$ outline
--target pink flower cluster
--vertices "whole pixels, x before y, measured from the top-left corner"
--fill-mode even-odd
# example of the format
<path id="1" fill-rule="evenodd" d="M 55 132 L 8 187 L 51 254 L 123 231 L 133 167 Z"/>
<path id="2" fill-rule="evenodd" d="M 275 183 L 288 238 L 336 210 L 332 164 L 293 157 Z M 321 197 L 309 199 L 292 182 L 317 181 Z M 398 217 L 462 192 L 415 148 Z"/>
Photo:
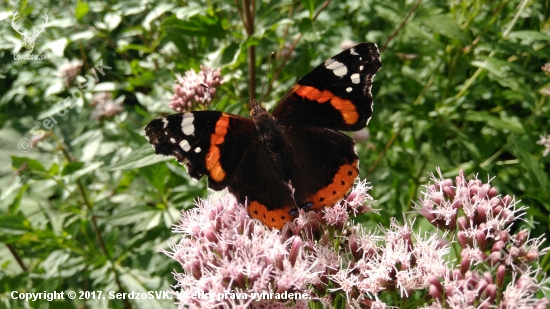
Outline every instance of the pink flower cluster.
<path id="1" fill-rule="evenodd" d="M 121 103 L 118 103 L 113 100 L 111 92 L 100 92 L 95 94 L 90 103 L 91 106 L 96 108 L 91 114 L 91 118 L 95 120 L 99 120 L 103 118 L 108 118 L 119 114 L 123 112 L 123 108 Z"/>
<path id="2" fill-rule="evenodd" d="M 197 208 L 184 212 L 174 232 L 182 234 L 183 238 L 176 244 L 171 246 L 172 252 L 165 252 L 181 264 L 184 272 L 174 274 L 178 281 L 177 288 L 188 293 L 198 293 L 205 292 L 212 293 L 216 297 L 200 299 L 187 299 L 179 297 L 179 308 L 243 308 L 263 308 L 274 300 L 253 301 L 252 293 L 270 292 L 277 293 L 307 291 L 307 286 L 318 282 L 318 273 L 312 269 L 316 264 L 313 254 L 303 251 L 300 237 L 285 239 L 275 230 L 270 230 L 252 220 L 241 205 L 231 196 L 227 195 L 217 200 L 198 200 Z M 237 299 L 219 299 L 218 296 L 228 292 L 248 295 Z M 306 300 L 301 303 L 307 304 Z"/>
<path id="3" fill-rule="evenodd" d="M 433 177 L 434 184 L 429 185 L 417 205 L 418 211 L 443 233 L 413 232 L 412 221 L 400 226 L 392 217 L 390 227 L 367 232 L 363 226 L 349 220 L 359 214 L 377 212 L 371 207 L 372 197 L 367 193 L 371 188 L 363 181 L 357 183 L 348 196 L 320 213 L 300 211 L 298 218 L 288 223 L 282 231 L 270 230 L 249 218 L 243 206 L 238 204 L 232 196 L 226 195 L 216 200 L 211 199 L 197 201 L 197 208 L 184 212 L 174 232 L 182 234 L 181 240 L 165 253 L 180 263 L 184 271 L 175 273 L 176 282 L 175 289 L 188 293 L 243 293 L 249 297 L 192 299 L 179 297 L 179 308 L 306 308 L 313 302 L 324 308 L 342 307 L 351 308 L 385 308 L 390 306 L 434 308 L 526 308 L 541 309 L 550 304 L 547 298 L 537 298 L 535 294 L 543 289 L 545 282 L 534 262 L 547 249 L 539 250 L 542 239 L 529 239 L 529 235 L 524 229 L 515 234 L 510 232 L 510 224 L 523 215 L 512 197 L 507 196 L 500 198 L 495 188 L 476 179 L 467 182 L 462 171 L 455 181 Z M 302 300 L 253 299 L 253 293 L 273 293 L 296 292 L 305 293 L 312 299 Z M 450 261 L 450 248 L 456 250 L 457 262 Z"/>
<path id="4" fill-rule="evenodd" d="M 70 61 L 72 62 L 65 63 L 58 67 L 58 73 L 59 77 L 63 80 L 65 87 L 69 87 L 73 85 L 74 81 L 80 72 L 83 64 L 81 61 Z"/>
<path id="5" fill-rule="evenodd" d="M 174 94 L 171 99 L 171 102 L 168 104 L 170 108 L 178 112 L 188 111 L 198 107 L 196 105 L 208 106 L 212 100 L 217 87 L 219 87 L 223 82 L 223 78 L 220 73 L 220 69 L 214 70 L 206 66 L 200 65 L 201 70 L 198 74 L 192 69 L 186 71 L 184 76 L 177 74 L 176 75 L 177 80 L 174 86 Z"/>
<path id="6" fill-rule="evenodd" d="M 467 181 L 462 170 L 454 182 L 450 179 L 437 178 L 432 175 L 433 184 L 428 186 L 420 201 L 416 206 L 421 215 L 425 217 L 438 229 L 456 233 L 456 239 L 460 247 L 460 260 L 456 268 L 449 267 L 444 278 L 433 276 L 429 278 L 430 283 L 429 294 L 435 301 L 430 308 L 542 308 L 549 305 L 548 299 L 535 299 L 535 292 L 541 289 L 542 283 L 537 281 L 538 270 L 532 271 L 531 263 L 536 261 L 549 248 L 538 250 L 544 240 L 540 238 L 530 239 L 528 231 L 524 229 L 514 234 L 510 232 L 511 224 L 522 216 L 524 207 L 518 207 L 514 198 L 508 195 L 501 197 L 494 187 L 477 179 Z M 505 288 L 506 276 L 515 278 L 519 277 L 522 283 L 518 284 L 514 278 Z M 522 300 L 517 299 L 516 295 L 524 295 Z M 497 298 L 500 302 L 495 305 Z"/>

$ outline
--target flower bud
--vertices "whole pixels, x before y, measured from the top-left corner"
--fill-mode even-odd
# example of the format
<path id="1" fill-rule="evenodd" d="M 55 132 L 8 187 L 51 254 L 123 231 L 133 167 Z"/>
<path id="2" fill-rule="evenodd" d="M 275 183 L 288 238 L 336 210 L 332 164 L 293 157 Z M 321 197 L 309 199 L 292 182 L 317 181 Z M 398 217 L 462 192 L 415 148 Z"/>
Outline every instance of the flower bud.
<path id="1" fill-rule="evenodd" d="M 292 266 L 294 267 L 295 264 L 298 256 L 302 248 L 302 240 L 300 236 L 294 236 L 294 238 L 291 245 L 291 249 L 289 255 L 289 260 Z"/>
<path id="2" fill-rule="evenodd" d="M 443 187 L 443 190 L 448 197 L 449 198 L 451 199 L 455 197 L 455 189 L 454 189 L 450 186 L 447 186 Z"/>
<path id="3" fill-rule="evenodd" d="M 496 286 L 502 288 L 503 288 L 504 280 L 506 272 L 506 267 L 503 265 L 499 265 L 497 269 L 496 276 Z"/>
<path id="4" fill-rule="evenodd" d="M 460 271 L 464 274 L 468 271 L 471 265 L 471 260 L 469 256 L 467 255 L 464 255 L 460 264 Z"/>
<path id="5" fill-rule="evenodd" d="M 462 248 L 467 248 L 469 243 L 469 239 L 467 237 L 465 232 L 461 231 L 460 230 L 457 234 L 457 238 Z"/>
<path id="6" fill-rule="evenodd" d="M 464 217 L 460 217 L 457 219 L 457 223 L 460 231 L 463 231 L 469 228 L 469 221 Z"/>
<path id="7" fill-rule="evenodd" d="M 485 251 L 487 247 L 486 236 L 483 230 L 479 229 L 478 228 L 475 232 L 475 236 L 478 244 L 481 250 Z"/>
<path id="8" fill-rule="evenodd" d="M 507 195 L 506 196 L 502 198 L 502 204 L 504 207 L 508 207 L 510 204 L 512 200 L 511 196 Z"/>
<path id="9" fill-rule="evenodd" d="M 528 238 L 529 236 L 529 232 L 526 230 L 521 230 L 515 235 L 514 240 L 514 244 L 517 246 L 522 246 Z"/>
<path id="10" fill-rule="evenodd" d="M 489 191 L 488 192 L 488 196 L 491 198 L 493 198 L 497 196 L 498 195 L 498 191 L 495 187 L 491 187 Z"/>
<path id="11" fill-rule="evenodd" d="M 490 284 L 486 287 L 485 291 L 486 297 L 487 295 L 487 300 L 491 302 L 492 303 L 496 299 L 497 293 L 497 286 L 494 284 Z"/>

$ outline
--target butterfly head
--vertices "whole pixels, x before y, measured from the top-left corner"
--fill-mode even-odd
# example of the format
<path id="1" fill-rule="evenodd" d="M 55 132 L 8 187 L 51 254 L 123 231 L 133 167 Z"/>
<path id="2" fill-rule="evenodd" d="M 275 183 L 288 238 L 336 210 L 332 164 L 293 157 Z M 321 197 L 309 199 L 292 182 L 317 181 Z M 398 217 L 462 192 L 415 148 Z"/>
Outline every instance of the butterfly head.
<path id="1" fill-rule="evenodd" d="M 266 133 L 272 130 L 276 127 L 276 121 L 274 117 L 263 107 L 255 100 L 251 100 L 251 104 L 250 115 L 254 123 L 257 130 L 263 133 Z"/>

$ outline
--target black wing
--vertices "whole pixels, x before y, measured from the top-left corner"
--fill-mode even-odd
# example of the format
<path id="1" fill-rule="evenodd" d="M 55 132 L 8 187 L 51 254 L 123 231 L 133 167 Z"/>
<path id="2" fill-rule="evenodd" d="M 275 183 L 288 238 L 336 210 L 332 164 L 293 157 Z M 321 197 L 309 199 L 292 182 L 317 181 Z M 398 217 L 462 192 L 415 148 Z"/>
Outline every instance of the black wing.
<path id="1" fill-rule="evenodd" d="M 356 131 L 365 127 L 372 114 L 373 100 L 371 90 L 374 76 L 381 67 L 380 54 L 375 43 L 360 43 L 330 58 L 303 77 L 283 98 L 274 109 L 273 116 L 278 119 L 278 123 L 284 125 L 292 125 L 315 126 L 347 131 Z"/>
<path id="2" fill-rule="evenodd" d="M 295 190 L 294 197 L 297 205 L 301 207 L 310 207 L 314 209 L 320 209 L 325 206 L 332 206 L 346 195 L 352 186 L 358 174 L 358 157 L 355 151 L 354 141 L 343 133 L 330 129 L 315 127 L 296 126 L 287 128 L 286 136 L 291 160 L 291 183 Z"/>
<path id="3" fill-rule="evenodd" d="M 148 124 L 145 129 L 146 134 L 156 153 L 174 157 L 181 163 L 186 165 L 188 172 L 193 178 L 198 179 L 204 175 L 208 176 L 209 187 L 215 190 L 220 190 L 228 186 L 244 154 L 252 143 L 254 135 L 254 123 L 249 119 L 217 111 L 197 111 L 172 115 L 155 119 Z"/>
<path id="4" fill-rule="evenodd" d="M 291 220 L 291 211 L 296 208 L 296 204 L 293 198 L 293 191 L 289 182 L 286 170 L 281 166 L 281 162 L 277 160 L 262 142 L 257 140 L 245 153 L 229 187 L 229 191 L 234 194 L 239 202 L 248 204 L 247 211 L 252 218 L 260 220 L 266 226 L 281 229 L 287 221 Z"/>

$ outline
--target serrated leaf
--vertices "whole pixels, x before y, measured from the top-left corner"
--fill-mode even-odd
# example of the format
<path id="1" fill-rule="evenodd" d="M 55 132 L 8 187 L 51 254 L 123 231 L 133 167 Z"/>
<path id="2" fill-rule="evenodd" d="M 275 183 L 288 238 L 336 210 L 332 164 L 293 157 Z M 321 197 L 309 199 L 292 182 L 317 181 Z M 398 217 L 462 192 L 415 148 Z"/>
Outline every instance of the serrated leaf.
<path id="1" fill-rule="evenodd" d="M 161 196 L 165 195 L 166 184 L 168 173 L 169 175 L 168 169 L 165 164 L 157 164 L 153 165 L 146 166 L 141 168 L 142 174 L 151 184 L 158 191 Z"/>

